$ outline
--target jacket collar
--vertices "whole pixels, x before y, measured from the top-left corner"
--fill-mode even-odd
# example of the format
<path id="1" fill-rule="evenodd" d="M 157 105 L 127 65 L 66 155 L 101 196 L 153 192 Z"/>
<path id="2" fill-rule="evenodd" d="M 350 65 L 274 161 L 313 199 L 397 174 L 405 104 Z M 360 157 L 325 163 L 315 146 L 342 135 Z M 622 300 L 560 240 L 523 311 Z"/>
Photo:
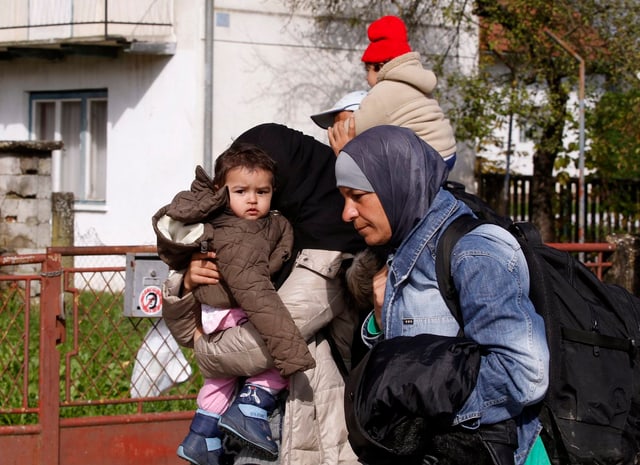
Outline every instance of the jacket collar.
<path id="1" fill-rule="evenodd" d="M 393 271 L 397 276 L 397 282 L 404 280 L 414 266 L 416 261 L 425 247 L 429 249 L 431 256 L 435 258 L 437 247 L 437 242 L 445 226 L 454 219 L 454 214 L 457 210 L 461 210 L 461 204 L 445 189 L 441 188 L 438 192 L 432 204 L 424 217 L 412 230 L 395 252 L 393 259 Z"/>

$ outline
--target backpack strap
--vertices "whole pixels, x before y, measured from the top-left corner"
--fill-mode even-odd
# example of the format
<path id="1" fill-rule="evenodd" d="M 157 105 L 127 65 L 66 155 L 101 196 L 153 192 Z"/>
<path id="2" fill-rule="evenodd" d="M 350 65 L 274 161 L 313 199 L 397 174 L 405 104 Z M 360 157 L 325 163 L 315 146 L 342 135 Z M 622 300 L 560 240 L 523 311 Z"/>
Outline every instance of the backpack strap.
<path id="1" fill-rule="evenodd" d="M 463 322 L 461 310 L 459 304 L 459 299 L 458 292 L 455 286 L 451 272 L 451 254 L 454 247 L 461 237 L 486 222 L 473 216 L 468 214 L 464 214 L 455 219 L 441 234 L 438 241 L 435 264 L 436 266 L 436 275 L 439 289 L 444 300 L 459 325 L 460 329 L 459 335 L 462 335 Z"/>

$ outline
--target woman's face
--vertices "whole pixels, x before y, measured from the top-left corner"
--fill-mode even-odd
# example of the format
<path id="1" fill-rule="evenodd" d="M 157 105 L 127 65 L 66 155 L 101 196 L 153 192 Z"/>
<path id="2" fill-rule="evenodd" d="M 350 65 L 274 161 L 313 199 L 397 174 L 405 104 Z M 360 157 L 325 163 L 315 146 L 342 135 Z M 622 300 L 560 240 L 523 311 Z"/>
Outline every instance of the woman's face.
<path id="1" fill-rule="evenodd" d="M 344 187 L 338 188 L 345 199 L 345 204 L 342 216 L 343 221 L 348 222 L 352 222 L 356 230 L 364 239 L 367 244 L 371 246 L 378 245 L 384 245 L 391 239 L 392 233 L 390 223 L 377 194 L 370 192 Z"/>

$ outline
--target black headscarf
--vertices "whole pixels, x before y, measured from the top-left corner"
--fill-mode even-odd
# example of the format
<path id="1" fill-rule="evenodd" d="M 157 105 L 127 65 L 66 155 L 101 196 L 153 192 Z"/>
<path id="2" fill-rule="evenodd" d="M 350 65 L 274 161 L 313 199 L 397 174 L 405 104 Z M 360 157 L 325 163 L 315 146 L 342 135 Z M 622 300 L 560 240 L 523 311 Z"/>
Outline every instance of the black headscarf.
<path id="1" fill-rule="evenodd" d="M 344 201 L 335 184 L 335 156 L 331 148 L 310 136 L 280 124 L 266 123 L 253 127 L 242 134 L 234 141 L 256 144 L 274 159 L 277 165 L 276 178 L 276 189 L 273 196 L 271 207 L 278 210 L 293 224 L 295 240 L 295 249 L 321 249 L 348 252 L 357 252 L 365 247 L 364 241 L 349 223 L 345 223 L 341 218 Z"/>
<path id="2" fill-rule="evenodd" d="M 447 179 L 448 169 L 439 153 L 415 134 L 412 130 L 396 126 L 384 125 L 366 130 L 347 144 L 342 150 L 353 159 L 369 181 L 378 197 L 387 216 L 392 230 L 392 236 L 388 246 L 397 248 L 418 221 L 424 217 L 438 191 Z"/>

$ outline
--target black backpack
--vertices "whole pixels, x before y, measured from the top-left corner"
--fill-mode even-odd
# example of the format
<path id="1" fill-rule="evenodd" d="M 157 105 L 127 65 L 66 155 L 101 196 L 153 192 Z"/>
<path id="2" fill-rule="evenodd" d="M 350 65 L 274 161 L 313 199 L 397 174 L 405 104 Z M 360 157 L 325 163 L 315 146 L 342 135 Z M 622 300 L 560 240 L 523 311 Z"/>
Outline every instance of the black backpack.
<path id="1" fill-rule="evenodd" d="M 498 214 L 479 198 L 465 191 L 462 185 L 449 182 L 444 187 L 471 208 L 478 218 L 466 214 L 453 221 L 440 238 L 436 258 L 437 279 L 442 294 L 457 321 L 462 322 L 456 291 L 451 276 L 450 261 L 452 248 L 462 236 L 481 224 L 492 223 L 506 228 L 514 235 L 522 247 L 530 272 L 530 297 L 537 311 L 544 319 L 550 355 L 550 385 L 544 400 L 537 406 L 543 426 L 541 437 L 553 464 L 640 464 L 640 361 L 638 345 L 640 341 L 640 299 L 620 286 L 603 283 L 583 264 L 569 253 L 558 250 L 544 244 L 538 230 L 530 223 L 516 223 Z"/>

